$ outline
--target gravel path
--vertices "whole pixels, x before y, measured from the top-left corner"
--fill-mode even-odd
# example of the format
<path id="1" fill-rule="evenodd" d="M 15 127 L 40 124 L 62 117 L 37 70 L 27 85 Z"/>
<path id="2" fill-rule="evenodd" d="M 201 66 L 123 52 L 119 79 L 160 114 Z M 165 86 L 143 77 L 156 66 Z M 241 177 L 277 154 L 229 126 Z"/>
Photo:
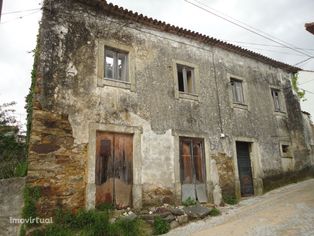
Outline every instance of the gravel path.
<path id="1" fill-rule="evenodd" d="M 213 217 L 200 221 L 191 223 L 185 226 L 173 230 L 165 235 L 174 236 L 182 236 L 186 235 L 201 236 L 209 236 L 213 235 L 218 236 L 245 235 L 264 236 L 283 235 L 287 236 L 294 235 L 301 235 L 310 236 L 314 235 L 314 178 L 306 181 L 290 185 L 271 191 L 264 195 L 243 200 L 236 206 L 221 207 L 222 215 L 217 217 Z"/>

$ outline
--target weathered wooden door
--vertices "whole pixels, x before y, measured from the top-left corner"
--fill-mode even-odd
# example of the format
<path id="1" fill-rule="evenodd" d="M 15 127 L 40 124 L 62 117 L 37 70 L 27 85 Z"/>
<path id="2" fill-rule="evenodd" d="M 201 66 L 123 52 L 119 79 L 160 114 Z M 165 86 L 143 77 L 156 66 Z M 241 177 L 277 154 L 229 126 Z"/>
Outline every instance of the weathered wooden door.
<path id="1" fill-rule="evenodd" d="M 180 138 L 180 171 L 182 194 L 182 201 L 183 201 L 190 197 L 191 198 L 199 201 L 200 202 L 207 202 L 207 198 L 205 182 L 205 163 L 203 142 L 201 139 L 189 138 Z"/>
<path id="2" fill-rule="evenodd" d="M 96 206 L 102 203 L 110 203 L 115 205 L 115 207 L 119 209 L 131 206 L 132 202 L 133 164 L 132 166 L 133 158 L 133 135 L 127 134 L 97 132 L 96 149 L 96 165 L 95 172 L 96 194 Z"/>
<path id="3" fill-rule="evenodd" d="M 236 142 L 237 155 L 237 159 L 239 175 L 241 190 L 241 196 L 249 196 L 254 194 L 253 182 L 251 164 L 249 147 L 251 143 L 243 142 Z"/>

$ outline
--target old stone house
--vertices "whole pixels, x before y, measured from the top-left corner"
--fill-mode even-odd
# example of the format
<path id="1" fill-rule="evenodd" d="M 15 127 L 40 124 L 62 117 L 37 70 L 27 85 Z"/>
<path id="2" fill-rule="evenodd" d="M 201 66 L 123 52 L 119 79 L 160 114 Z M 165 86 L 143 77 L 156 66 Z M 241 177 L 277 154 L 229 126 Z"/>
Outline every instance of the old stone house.
<path id="1" fill-rule="evenodd" d="M 296 171 L 314 164 L 310 156 L 314 145 L 309 143 L 311 132 L 305 137 L 305 126 L 299 103 L 291 88 L 289 77 L 300 69 L 247 50 L 195 32 L 173 26 L 98 0 L 46 0 L 44 4 L 36 60 L 36 78 L 33 85 L 33 109 L 29 156 L 28 185 L 40 186 L 42 194 L 38 206 L 42 214 L 50 214 L 52 210 L 59 206 L 77 209 L 82 207 L 91 208 L 103 203 L 114 203 L 119 209 L 128 206 L 139 208 L 144 206 L 165 203 L 177 204 L 189 197 L 201 202 L 214 201 L 218 205 L 222 195 L 248 196 L 262 193 L 264 179 L 270 176 L 278 176 L 287 171 Z"/>

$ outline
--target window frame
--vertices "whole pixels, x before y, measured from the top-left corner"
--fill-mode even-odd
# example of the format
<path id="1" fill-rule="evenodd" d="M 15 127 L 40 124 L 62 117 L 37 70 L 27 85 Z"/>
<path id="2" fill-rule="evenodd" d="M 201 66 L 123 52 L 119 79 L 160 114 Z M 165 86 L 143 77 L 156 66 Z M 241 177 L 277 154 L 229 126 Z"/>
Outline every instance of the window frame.
<path id="1" fill-rule="evenodd" d="M 279 146 L 281 158 L 288 158 L 293 159 L 292 144 L 290 142 L 284 141 L 280 141 Z M 287 147 L 287 151 L 285 153 L 283 149 L 284 145 L 285 146 Z"/>
<path id="2" fill-rule="evenodd" d="M 233 103 L 240 104 L 245 104 L 245 100 L 243 88 L 243 81 L 232 77 L 230 78 L 230 82 L 232 90 Z"/>
<path id="3" fill-rule="evenodd" d="M 271 94 L 273 103 L 274 111 L 277 112 L 282 112 L 282 108 L 280 96 L 281 91 L 280 90 L 275 88 L 271 88 Z M 274 93 L 277 93 L 277 95 L 274 95 Z"/>
<path id="4" fill-rule="evenodd" d="M 180 91 L 180 79 L 178 75 L 178 88 L 179 92 L 185 93 L 188 94 L 195 94 L 195 83 L 194 68 L 190 67 L 185 65 L 177 64 L 177 74 L 179 74 L 179 70 L 182 71 L 183 92 L 181 89 Z M 188 77 L 188 72 L 192 72 L 191 73 L 190 77 Z M 189 85 L 190 83 L 190 87 Z"/>
<path id="5" fill-rule="evenodd" d="M 96 64 L 97 78 L 97 87 L 113 87 L 130 90 L 130 91 L 135 92 L 136 88 L 135 77 L 135 65 L 134 48 L 130 46 L 116 41 L 108 40 L 103 40 L 99 39 L 101 40 L 97 40 L 97 60 Z M 105 60 L 106 62 L 105 53 L 105 48 L 107 48 L 118 52 L 127 53 L 127 63 L 126 76 L 127 80 L 120 80 L 109 78 L 105 78 Z"/>
<path id="6" fill-rule="evenodd" d="M 189 62 L 178 60 L 173 60 L 173 70 L 174 86 L 174 90 L 175 98 L 178 99 L 182 99 L 195 101 L 199 101 L 199 87 L 200 89 L 199 67 L 195 64 Z M 178 66 L 185 67 L 191 70 L 192 70 L 191 78 L 192 80 L 192 92 L 188 91 L 189 92 L 181 91 L 179 89 L 179 83 L 178 70 Z M 187 82 L 184 78 L 185 82 L 185 85 L 183 86 L 187 86 Z"/>
<path id="7" fill-rule="evenodd" d="M 227 73 L 228 84 L 228 88 L 229 98 L 231 108 L 234 108 L 244 110 L 249 110 L 250 108 L 250 106 L 248 97 L 248 87 L 247 83 L 246 78 L 231 74 Z M 232 81 L 237 81 L 241 82 L 242 88 L 242 93 L 243 103 L 234 101 L 234 95 Z"/>
<path id="8" fill-rule="evenodd" d="M 106 46 L 104 46 L 104 61 L 104 79 L 108 79 L 111 80 L 128 82 L 129 81 L 128 74 L 128 52 L 118 49 Z M 107 56 L 107 52 L 109 52 L 113 53 L 113 63 L 112 78 L 108 77 L 106 77 L 106 68 Z M 119 66 L 118 62 L 119 58 L 119 55 L 123 55 L 125 58 L 124 78 L 120 78 L 119 74 L 119 70 L 118 66 Z M 118 79 L 117 77 L 118 75 Z"/>
<path id="9" fill-rule="evenodd" d="M 270 85 L 269 88 L 270 88 L 269 97 L 270 97 L 273 109 L 273 113 L 276 115 L 281 115 L 285 116 L 287 115 L 285 102 L 285 98 L 281 88 L 278 86 L 274 86 Z M 280 110 L 276 109 L 275 101 L 273 95 L 273 91 L 276 91 L 278 94 L 278 100 Z"/>

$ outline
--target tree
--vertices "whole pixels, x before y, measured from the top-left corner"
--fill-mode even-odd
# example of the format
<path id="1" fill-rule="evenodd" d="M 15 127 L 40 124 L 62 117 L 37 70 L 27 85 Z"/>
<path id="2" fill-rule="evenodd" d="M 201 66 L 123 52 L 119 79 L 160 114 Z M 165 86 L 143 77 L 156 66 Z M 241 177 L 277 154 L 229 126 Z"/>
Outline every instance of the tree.
<path id="1" fill-rule="evenodd" d="M 0 106 L 0 178 L 7 178 L 15 176 L 23 176 L 26 174 L 27 166 L 25 158 L 25 144 L 18 141 L 17 136 L 20 130 L 19 124 L 17 122 L 13 114 L 14 110 L 12 107 L 17 103 L 11 102 L 9 103 L 5 103 Z"/>

